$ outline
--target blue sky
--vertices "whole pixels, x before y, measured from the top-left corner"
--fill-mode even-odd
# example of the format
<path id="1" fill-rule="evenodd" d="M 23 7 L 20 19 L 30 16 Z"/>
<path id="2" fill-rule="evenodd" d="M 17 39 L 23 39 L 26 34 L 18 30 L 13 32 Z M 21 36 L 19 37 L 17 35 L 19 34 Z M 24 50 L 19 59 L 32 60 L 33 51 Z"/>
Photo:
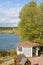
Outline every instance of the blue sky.
<path id="1" fill-rule="evenodd" d="M 20 18 L 19 20 L 19 13 L 22 7 L 26 4 L 32 0 L 0 0 L 0 26 L 17 26 L 19 22 Z M 41 2 L 43 2 L 43 0 L 36 0 L 38 4 Z"/>

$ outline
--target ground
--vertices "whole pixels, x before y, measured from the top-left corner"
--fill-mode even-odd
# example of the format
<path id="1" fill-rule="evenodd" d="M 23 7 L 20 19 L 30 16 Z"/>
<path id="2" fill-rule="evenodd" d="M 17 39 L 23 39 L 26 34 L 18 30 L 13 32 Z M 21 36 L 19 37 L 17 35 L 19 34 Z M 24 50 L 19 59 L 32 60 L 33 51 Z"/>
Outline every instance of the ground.
<path id="1" fill-rule="evenodd" d="M 30 60 L 31 64 L 32 65 L 36 64 L 43 65 L 43 56 L 39 56 L 37 57 L 27 58 Z M 9 60 L 4 62 L 1 64 L 0 65 L 11 65 L 12 64 L 13 65 L 14 61 L 13 57 L 12 59 Z"/>
<path id="2" fill-rule="evenodd" d="M 14 63 L 14 60 L 12 59 L 9 60 L 4 62 L 0 64 L 1 65 L 9 65 Z"/>
<path id="3" fill-rule="evenodd" d="M 33 57 L 28 59 L 31 61 L 31 65 L 37 64 L 42 65 L 43 65 L 43 56 L 39 56 L 41 57 Z"/>

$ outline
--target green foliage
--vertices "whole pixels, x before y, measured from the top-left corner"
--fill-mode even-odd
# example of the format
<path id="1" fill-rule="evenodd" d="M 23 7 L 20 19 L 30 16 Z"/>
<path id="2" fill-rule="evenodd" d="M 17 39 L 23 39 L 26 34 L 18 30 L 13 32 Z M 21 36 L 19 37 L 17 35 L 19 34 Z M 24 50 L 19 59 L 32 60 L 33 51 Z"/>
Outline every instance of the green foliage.
<path id="1" fill-rule="evenodd" d="M 41 2 L 40 5 L 40 9 L 43 14 L 43 2 Z"/>
<path id="2" fill-rule="evenodd" d="M 12 49 L 10 50 L 4 51 L 0 51 L 0 57 L 11 56 L 15 55 L 16 54 L 16 50 Z"/>
<path id="3" fill-rule="evenodd" d="M 22 40 L 22 41 L 26 41 L 27 40 L 40 43 L 42 46 L 43 44 L 43 14 L 42 10 L 43 8 L 42 8 L 43 6 L 42 2 L 39 7 L 38 7 L 36 2 L 32 1 L 31 2 L 24 6 L 21 11 L 20 14 L 20 21 L 18 27 L 18 33 L 20 37 Z"/>
<path id="4" fill-rule="evenodd" d="M 14 56 L 12 55 L 16 54 L 16 50 L 12 49 L 8 51 L 10 54 L 10 55 Z"/>
<path id="5" fill-rule="evenodd" d="M 9 57 L 10 53 L 6 51 L 0 51 L 0 58 L 1 56 L 4 57 L 8 55 Z"/>

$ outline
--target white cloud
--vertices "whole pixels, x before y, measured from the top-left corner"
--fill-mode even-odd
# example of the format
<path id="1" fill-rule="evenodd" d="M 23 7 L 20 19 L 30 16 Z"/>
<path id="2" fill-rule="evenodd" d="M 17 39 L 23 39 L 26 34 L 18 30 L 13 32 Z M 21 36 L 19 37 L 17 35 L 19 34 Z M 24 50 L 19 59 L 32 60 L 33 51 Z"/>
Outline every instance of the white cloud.
<path id="1" fill-rule="evenodd" d="M 5 16 L 9 16 L 7 17 L 12 16 L 10 17 L 15 16 L 19 16 L 19 12 L 21 8 L 17 7 L 13 7 L 15 8 L 6 9 L 0 8 L 0 14 L 4 15 Z"/>
<path id="2" fill-rule="evenodd" d="M 13 7 L 15 8 L 10 8 L 8 9 L 4 8 L 0 8 L 0 23 L 7 23 L 5 24 L 10 23 L 12 23 L 14 27 L 15 23 L 17 23 L 19 22 L 19 13 L 21 9 L 20 7 Z M 18 24 L 16 24 L 16 25 L 17 25 Z"/>

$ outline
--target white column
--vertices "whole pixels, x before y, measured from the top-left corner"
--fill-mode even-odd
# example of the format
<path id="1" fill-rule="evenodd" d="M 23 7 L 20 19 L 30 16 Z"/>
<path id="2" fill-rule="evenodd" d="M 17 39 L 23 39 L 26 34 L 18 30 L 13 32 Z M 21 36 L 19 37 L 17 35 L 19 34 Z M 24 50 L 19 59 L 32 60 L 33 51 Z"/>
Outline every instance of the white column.
<path id="1" fill-rule="evenodd" d="M 38 47 L 36 47 L 36 56 L 38 56 Z"/>
<path id="2" fill-rule="evenodd" d="M 32 47 L 31 48 L 31 58 L 33 56 Z"/>
<path id="3" fill-rule="evenodd" d="M 18 46 L 17 48 L 17 56 L 18 54 Z"/>

